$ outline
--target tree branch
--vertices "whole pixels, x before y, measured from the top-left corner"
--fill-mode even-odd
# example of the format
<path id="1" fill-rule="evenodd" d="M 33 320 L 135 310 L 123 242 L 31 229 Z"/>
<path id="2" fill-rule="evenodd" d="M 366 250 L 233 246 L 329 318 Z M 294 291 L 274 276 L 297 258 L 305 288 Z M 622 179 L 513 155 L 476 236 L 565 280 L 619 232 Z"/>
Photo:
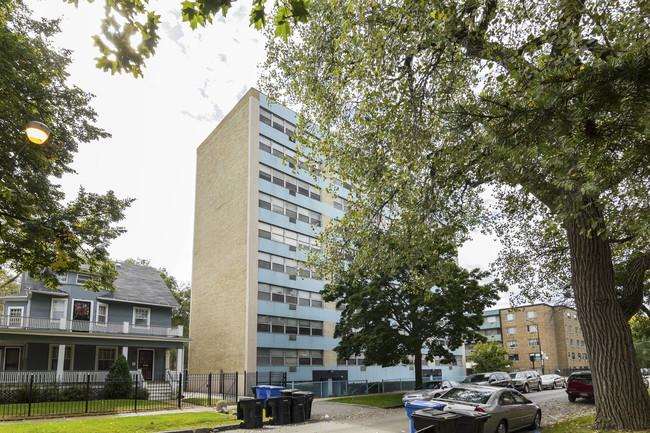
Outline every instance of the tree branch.
<path id="1" fill-rule="evenodd" d="M 639 310 L 643 304 L 643 295 L 645 275 L 646 271 L 650 268 L 650 253 L 646 252 L 633 256 L 628 262 L 626 269 L 625 278 L 621 295 L 618 301 L 625 315 L 627 320 L 634 316 Z"/>

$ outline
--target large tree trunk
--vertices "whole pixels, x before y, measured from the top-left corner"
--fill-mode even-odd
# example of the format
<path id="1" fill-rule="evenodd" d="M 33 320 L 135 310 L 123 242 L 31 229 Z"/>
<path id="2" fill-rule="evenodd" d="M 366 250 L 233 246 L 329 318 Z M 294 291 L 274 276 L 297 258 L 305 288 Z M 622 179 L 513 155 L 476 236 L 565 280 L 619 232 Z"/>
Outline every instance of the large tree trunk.
<path id="1" fill-rule="evenodd" d="M 419 389 L 421 387 L 422 383 L 422 354 L 420 353 L 416 353 L 414 357 L 414 363 L 415 385 L 415 389 Z"/>
<path id="2" fill-rule="evenodd" d="M 643 385 L 639 365 L 636 356 L 630 329 L 627 319 L 619 304 L 616 294 L 612 257 L 609 243 L 597 235 L 588 235 L 589 230 L 593 230 L 592 221 L 602 221 L 602 214 L 596 203 L 589 202 L 582 205 L 578 219 L 566 223 L 566 227 L 570 249 L 572 272 L 572 282 L 579 319 L 583 331 L 593 379 L 596 402 L 596 428 L 603 429 L 638 430 L 650 428 L 650 396 Z"/>

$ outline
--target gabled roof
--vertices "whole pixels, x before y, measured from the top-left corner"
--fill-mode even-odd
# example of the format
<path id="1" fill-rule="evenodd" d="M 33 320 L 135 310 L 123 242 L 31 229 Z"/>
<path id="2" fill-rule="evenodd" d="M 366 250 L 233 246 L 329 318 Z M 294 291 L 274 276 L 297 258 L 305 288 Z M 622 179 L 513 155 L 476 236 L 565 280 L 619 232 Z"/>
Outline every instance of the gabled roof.
<path id="1" fill-rule="evenodd" d="M 115 291 L 102 291 L 97 295 L 97 300 L 124 302 L 171 307 L 177 307 L 178 303 L 156 269 L 152 267 L 123 263 L 116 263 L 116 268 L 118 272 L 118 278 L 114 281 Z M 66 293 L 60 290 L 47 288 L 42 281 L 35 280 L 23 273 L 20 293 L 25 293 L 29 291 L 35 291 L 53 295 Z"/>

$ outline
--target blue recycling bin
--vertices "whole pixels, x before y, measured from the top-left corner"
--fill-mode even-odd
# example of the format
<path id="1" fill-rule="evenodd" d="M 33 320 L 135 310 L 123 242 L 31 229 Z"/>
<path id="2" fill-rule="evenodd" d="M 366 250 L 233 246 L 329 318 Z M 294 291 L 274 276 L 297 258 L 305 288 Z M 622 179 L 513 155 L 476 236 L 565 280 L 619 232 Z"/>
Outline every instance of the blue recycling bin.
<path id="1" fill-rule="evenodd" d="M 282 396 L 281 391 L 286 388 L 281 386 L 263 385 L 259 385 L 257 386 L 253 386 L 252 388 L 255 393 L 256 398 L 260 399 L 264 399 L 266 405 L 266 400 L 270 397 L 278 397 Z"/>
<path id="2" fill-rule="evenodd" d="M 412 415 L 415 411 L 423 409 L 433 409 L 442 410 L 447 404 L 434 401 L 422 400 L 413 400 L 415 401 L 405 402 L 406 413 L 409 419 L 410 427 L 410 433 L 416 433 L 416 431 L 413 422 Z"/>

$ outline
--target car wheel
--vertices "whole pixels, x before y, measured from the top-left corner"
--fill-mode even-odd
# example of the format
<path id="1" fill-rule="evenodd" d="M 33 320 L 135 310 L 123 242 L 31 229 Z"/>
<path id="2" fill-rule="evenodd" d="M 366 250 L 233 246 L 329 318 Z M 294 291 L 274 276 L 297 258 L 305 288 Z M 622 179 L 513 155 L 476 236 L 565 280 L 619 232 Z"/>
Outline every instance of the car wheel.
<path id="1" fill-rule="evenodd" d="M 526 384 L 525 383 L 523 391 L 524 393 L 528 393 L 529 391 L 529 386 L 530 385 Z"/>
<path id="2" fill-rule="evenodd" d="M 562 388 L 566 388 L 567 384 L 566 381 L 563 381 Z"/>
<path id="3" fill-rule="evenodd" d="M 507 433 L 508 431 L 508 429 L 507 424 L 505 420 L 502 420 L 498 425 L 496 429 L 495 433 Z"/>
<path id="4" fill-rule="evenodd" d="M 552 384 L 552 389 L 555 390 L 556 388 L 556 384 L 554 381 Z"/>
<path id="5" fill-rule="evenodd" d="M 538 381 L 537 390 L 539 393 L 542 389 L 541 383 L 539 382 Z"/>
<path id="6" fill-rule="evenodd" d="M 541 426 L 541 412 L 539 411 L 537 411 L 534 419 L 532 424 L 530 425 L 529 429 L 532 430 L 538 430 Z"/>
<path id="7" fill-rule="evenodd" d="M 568 394 L 568 400 L 571 402 L 575 402 L 576 400 L 576 396 L 571 394 Z"/>

